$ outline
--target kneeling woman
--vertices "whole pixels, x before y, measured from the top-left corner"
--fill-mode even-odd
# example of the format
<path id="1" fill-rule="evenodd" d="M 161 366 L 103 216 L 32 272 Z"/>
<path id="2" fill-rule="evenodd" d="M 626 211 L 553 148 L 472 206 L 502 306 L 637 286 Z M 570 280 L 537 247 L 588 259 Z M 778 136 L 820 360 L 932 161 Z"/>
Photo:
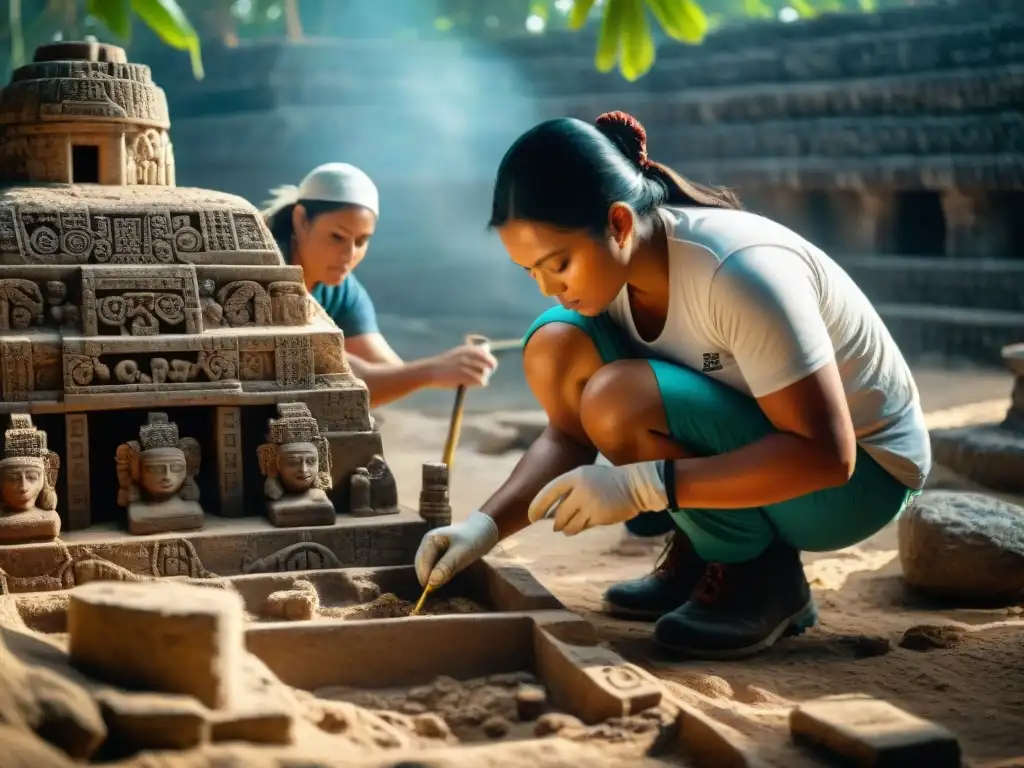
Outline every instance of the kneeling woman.
<path id="1" fill-rule="evenodd" d="M 816 612 L 799 551 L 829 551 L 858 543 L 891 522 L 920 491 L 930 467 L 930 445 L 912 373 L 875 309 L 846 273 L 826 254 L 784 226 L 747 211 L 726 191 L 702 188 L 648 158 L 644 130 L 630 115 L 610 112 L 591 125 L 570 118 L 543 122 L 519 138 L 503 159 L 497 176 L 491 221 L 511 257 L 560 305 L 542 313 L 527 334 L 524 356 L 527 381 L 549 417 L 549 425 L 498 491 L 466 520 L 428 533 L 416 557 L 420 582 L 438 585 L 530 522 L 553 516 L 555 530 L 572 536 L 588 528 L 669 514 L 678 530 L 669 551 L 653 575 L 609 588 L 605 608 L 620 616 L 656 620 L 655 640 L 687 654 L 715 658 L 751 654 L 814 624 Z M 617 466 L 593 465 L 597 451 Z"/>
<path id="2" fill-rule="evenodd" d="M 381 333 L 371 296 L 352 273 L 365 257 L 379 217 L 378 188 L 362 170 L 345 163 L 328 163 L 313 169 L 298 186 L 278 187 L 263 214 L 288 263 L 302 266 L 307 289 L 344 333 L 345 350 L 355 374 L 368 384 L 372 406 L 380 406 L 427 387 L 485 386 L 497 364 L 488 351 L 466 344 L 433 357 L 407 362 L 398 356 Z"/>

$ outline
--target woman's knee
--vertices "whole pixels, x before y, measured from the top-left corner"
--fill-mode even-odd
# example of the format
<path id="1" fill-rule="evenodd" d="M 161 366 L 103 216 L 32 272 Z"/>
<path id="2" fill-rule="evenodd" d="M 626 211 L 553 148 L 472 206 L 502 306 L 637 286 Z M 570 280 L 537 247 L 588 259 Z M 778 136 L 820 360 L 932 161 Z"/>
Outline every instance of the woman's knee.
<path id="1" fill-rule="evenodd" d="M 527 382 L 536 399 L 552 420 L 559 414 L 571 413 L 578 420 L 581 404 L 582 394 L 587 383 L 602 366 L 603 361 L 594 342 L 582 328 L 561 322 L 551 322 L 537 329 L 530 337 L 524 349 L 524 369 Z"/>
<path id="2" fill-rule="evenodd" d="M 612 460 L 632 456 L 641 442 L 648 440 L 652 433 L 667 434 L 664 408 L 657 380 L 649 362 L 645 360 L 622 360 L 603 366 L 592 375 L 582 391 L 580 407 L 580 421 L 588 437 L 601 453 Z"/>

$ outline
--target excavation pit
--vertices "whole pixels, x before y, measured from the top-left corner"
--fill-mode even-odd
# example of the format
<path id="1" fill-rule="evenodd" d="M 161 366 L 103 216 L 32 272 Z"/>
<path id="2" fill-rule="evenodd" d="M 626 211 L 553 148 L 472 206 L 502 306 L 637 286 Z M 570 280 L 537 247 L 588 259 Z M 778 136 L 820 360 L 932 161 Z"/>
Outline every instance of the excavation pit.
<path id="1" fill-rule="evenodd" d="M 377 568 L 356 568 L 246 575 L 223 578 L 180 578 L 174 579 L 210 588 L 236 591 L 242 597 L 247 624 L 278 622 L 392 620 L 408 617 L 422 591 L 412 566 L 386 566 Z M 497 565 L 485 560 L 462 572 L 449 584 L 429 596 L 418 619 L 439 615 L 468 615 L 488 613 L 560 610 L 563 606 L 522 567 Z M 66 633 L 68 591 L 14 594 L 21 619 L 33 630 L 53 635 Z"/>
<path id="2" fill-rule="evenodd" d="M 470 692 L 487 685 L 479 679 L 536 685 L 544 690 L 544 705 L 536 704 L 537 717 L 547 712 L 564 712 L 589 725 L 636 715 L 661 704 L 661 686 L 640 669 L 624 662 L 617 654 L 599 644 L 593 626 L 566 610 L 544 610 L 529 612 L 500 612 L 354 620 L 337 619 L 295 623 L 251 624 L 246 631 L 247 648 L 285 683 L 299 689 L 350 701 L 365 697 L 386 709 L 408 710 L 413 690 L 420 689 L 420 697 L 441 679 L 450 690 L 449 705 L 469 706 Z M 472 712 L 488 711 L 477 702 L 471 705 Z"/>
<path id="3" fill-rule="evenodd" d="M 329 686 L 313 692 L 320 700 L 345 702 L 373 711 L 396 726 L 447 745 L 526 740 L 556 735 L 566 738 L 608 741 L 617 744 L 630 744 L 640 752 L 645 751 L 673 719 L 662 707 L 654 707 L 634 715 L 613 719 L 588 727 L 577 718 L 553 707 L 544 686 L 530 672 L 513 672 L 461 680 L 440 676 L 425 685 L 374 690 L 366 690 Z"/>

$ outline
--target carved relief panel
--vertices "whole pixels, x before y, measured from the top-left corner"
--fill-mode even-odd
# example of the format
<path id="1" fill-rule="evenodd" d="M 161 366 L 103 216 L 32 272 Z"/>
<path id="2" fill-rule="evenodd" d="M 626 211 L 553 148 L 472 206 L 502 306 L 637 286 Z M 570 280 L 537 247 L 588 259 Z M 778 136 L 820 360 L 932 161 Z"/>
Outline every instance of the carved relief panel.
<path id="1" fill-rule="evenodd" d="M 238 373 L 237 339 L 229 337 L 198 337 L 186 340 L 152 338 L 140 346 L 140 340 L 127 338 L 106 340 L 64 339 L 64 390 L 70 394 L 81 394 L 164 389 L 206 389 L 237 385 Z"/>
<path id="2" fill-rule="evenodd" d="M 83 204 L 81 195 L 72 197 L 64 190 L 19 190 L 14 194 L 0 194 L 0 262 L 8 264 L 125 264 L 238 263 L 239 259 L 262 264 L 272 264 L 280 259 L 271 237 L 255 212 L 219 208 L 197 199 L 192 210 L 179 208 L 189 200 L 169 204 L 169 200 L 139 201 L 135 204 L 97 201 L 92 205 Z M 10 205 L 4 198 L 25 198 L 25 205 Z"/>
<path id="3" fill-rule="evenodd" d="M 82 267 L 82 314 L 83 336 L 117 335 L 126 336 L 153 336 L 165 333 L 200 334 L 203 329 L 198 288 L 194 268 L 190 264 L 170 267 L 138 268 L 125 268 Z"/>

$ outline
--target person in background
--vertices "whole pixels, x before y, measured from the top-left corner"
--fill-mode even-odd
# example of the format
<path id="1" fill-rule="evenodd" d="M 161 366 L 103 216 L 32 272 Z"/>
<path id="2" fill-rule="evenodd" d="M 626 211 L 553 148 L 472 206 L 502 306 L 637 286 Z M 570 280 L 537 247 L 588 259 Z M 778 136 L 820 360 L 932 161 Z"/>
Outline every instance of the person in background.
<path id="1" fill-rule="evenodd" d="M 352 273 L 365 257 L 379 218 L 379 191 L 367 174 L 349 163 L 327 163 L 312 170 L 298 186 L 285 186 L 272 190 L 273 197 L 261 212 L 287 263 L 302 266 L 306 288 L 343 332 L 346 353 L 354 374 L 366 382 L 374 408 L 392 402 L 423 388 L 485 387 L 498 362 L 487 350 L 468 345 L 459 346 L 441 354 L 413 361 L 403 361 L 390 346 L 378 327 L 375 308 L 368 292 Z"/>
<path id="2" fill-rule="evenodd" d="M 531 522 L 553 517 L 553 529 L 572 536 L 592 527 L 644 521 L 652 534 L 674 527 L 672 546 L 654 573 L 607 589 L 604 608 L 615 616 L 654 621 L 654 641 L 683 655 L 723 659 L 756 653 L 816 623 L 816 606 L 801 563 L 800 551 L 833 551 L 861 542 L 887 525 L 920 493 L 931 465 L 930 439 L 911 370 L 876 310 L 847 273 L 821 250 L 783 225 L 742 209 L 732 192 L 696 185 L 648 156 L 645 132 L 634 117 L 610 112 L 591 124 L 567 118 L 543 122 L 518 139 L 502 160 L 495 184 L 491 224 L 511 257 L 558 304 L 541 315 L 525 335 L 525 377 L 550 421 L 500 489 L 464 520 L 426 533 L 416 557 L 420 583 L 439 585 Z M 616 466 L 593 464 L 598 451 Z"/>

